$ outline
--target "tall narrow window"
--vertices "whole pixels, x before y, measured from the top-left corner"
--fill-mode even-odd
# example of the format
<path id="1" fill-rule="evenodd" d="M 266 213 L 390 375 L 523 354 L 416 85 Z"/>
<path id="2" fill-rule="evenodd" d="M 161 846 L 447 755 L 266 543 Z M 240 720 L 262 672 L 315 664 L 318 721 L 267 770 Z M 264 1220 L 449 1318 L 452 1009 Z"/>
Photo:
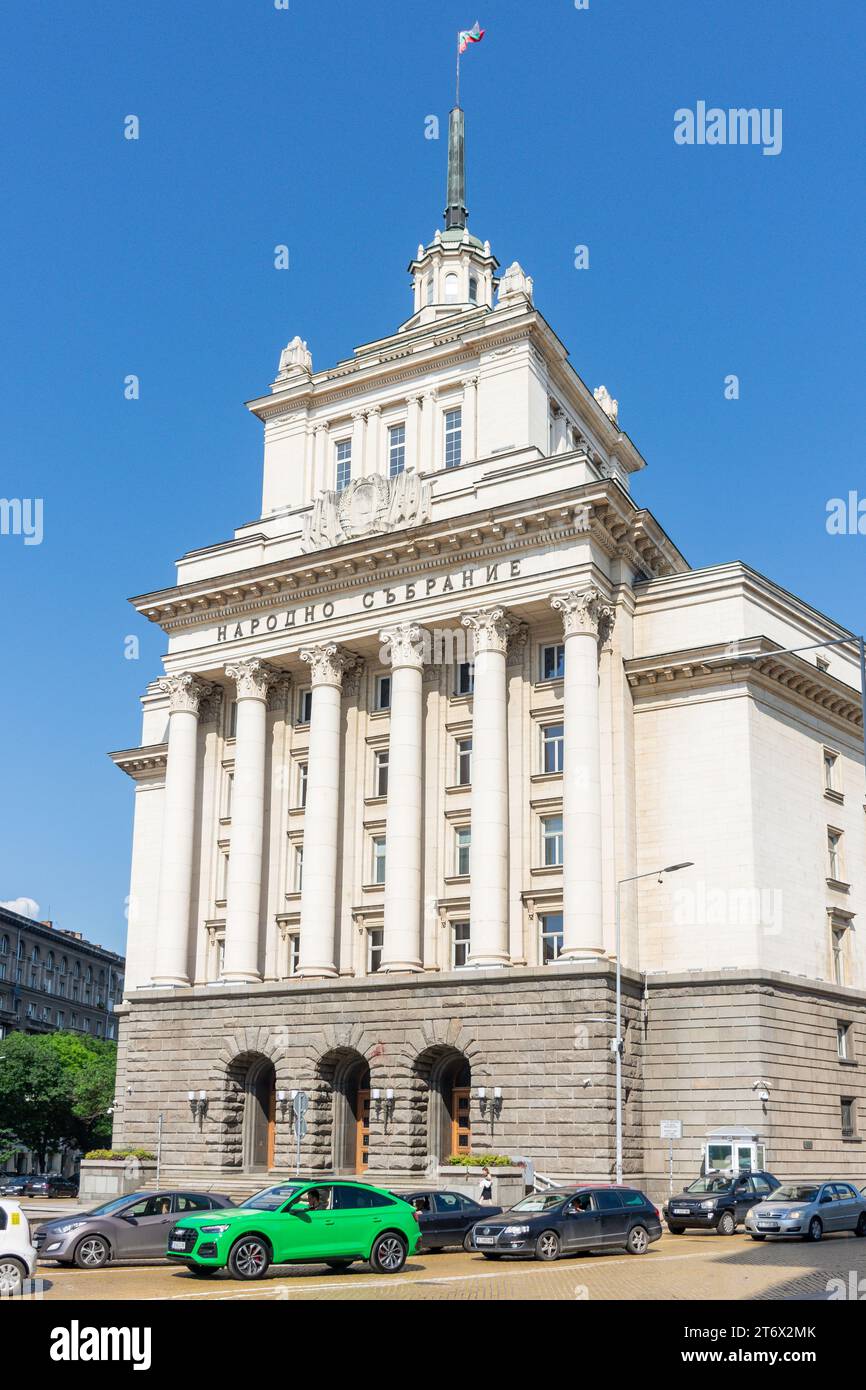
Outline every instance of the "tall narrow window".
<path id="1" fill-rule="evenodd" d="M 562 815 L 542 817 L 542 838 L 543 864 L 548 867 L 561 866 L 563 862 L 563 819 Z"/>
<path id="2" fill-rule="evenodd" d="M 300 953 L 300 936 L 299 932 L 293 932 L 288 935 L 288 972 L 291 977 L 298 973 Z"/>
<path id="3" fill-rule="evenodd" d="M 367 974 L 377 973 L 381 968 L 383 950 L 384 932 L 382 928 L 372 928 L 367 931 Z"/>
<path id="4" fill-rule="evenodd" d="M 842 847 L 842 832 L 829 828 L 827 834 L 828 856 L 828 877 L 838 882 L 843 882 Z"/>
<path id="5" fill-rule="evenodd" d="M 543 913 L 540 918 L 541 932 L 541 949 L 542 963 L 546 965 L 555 962 L 561 953 L 563 945 L 563 913 Z"/>
<path id="6" fill-rule="evenodd" d="M 471 826 L 458 827 L 455 832 L 455 872 L 457 876 L 464 877 L 468 876 L 470 872 L 471 838 Z"/>
<path id="7" fill-rule="evenodd" d="M 336 491 L 341 492 L 347 487 L 351 479 L 352 443 L 351 439 L 336 442 L 335 446 L 336 456 Z"/>
<path id="8" fill-rule="evenodd" d="M 540 680 L 545 681 L 562 679 L 564 675 L 564 669 L 565 651 L 564 644 L 543 645 L 540 652 Z"/>
<path id="9" fill-rule="evenodd" d="M 432 275 L 427 277 L 425 289 L 425 297 L 427 305 L 431 305 L 434 300 L 434 279 Z"/>
<path id="10" fill-rule="evenodd" d="M 458 664 L 456 678 L 456 693 L 459 695 L 471 695 L 474 691 L 474 663 L 468 662 Z"/>
<path id="11" fill-rule="evenodd" d="M 842 985 L 846 984 L 845 951 L 845 943 L 846 929 L 842 927 L 832 927 L 832 955 L 833 977 L 835 983 Z"/>
<path id="12" fill-rule="evenodd" d="M 386 841 L 384 836 L 373 838 L 373 883 L 380 885 L 385 884 L 386 870 Z"/>
<path id="13" fill-rule="evenodd" d="M 854 1138 L 856 1134 L 856 1099 L 852 1097 L 841 1097 L 840 1104 L 842 1137 L 847 1139 Z"/>
<path id="14" fill-rule="evenodd" d="M 462 463 L 462 408 L 457 408 L 445 412 L 444 420 L 445 428 L 445 467 L 450 468 L 458 466 Z"/>
<path id="15" fill-rule="evenodd" d="M 542 772 L 547 773 L 561 773 L 563 769 L 564 729 L 563 724 L 546 725 L 542 729 Z"/>
<path id="16" fill-rule="evenodd" d="M 306 806 L 307 796 L 308 770 L 308 763 L 304 761 L 298 763 L 298 806 L 302 808 Z"/>
<path id="17" fill-rule="evenodd" d="M 462 969 L 468 967 L 470 950 L 470 921 L 463 921 L 455 921 L 452 925 L 452 950 L 451 969 Z"/>
<path id="18" fill-rule="evenodd" d="M 303 883 L 303 845 L 296 845 L 294 853 L 294 871 L 293 875 L 294 891 L 299 894 L 302 891 Z"/>
<path id="19" fill-rule="evenodd" d="M 824 749 L 823 757 L 824 779 L 824 791 L 830 793 L 838 793 L 839 789 L 838 780 L 838 755 L 828 749 Z"/>
<path id="20" fill-rule="evenodd" d="M 310 724 L 312 705 L 312 690 L 309 688 L 299 690 L 298 696 L 297 719 L 299 724 Z"/>
<path id="21" fill-rule="evenodd" d="M 386 710 L 390 708 L 391 702 L 391 679 L 390 675 L 381 675 L 376 678 L 375 691 L 375 710 Z"/>
<path id="22" fill-rule="evenodd" d="M 459 786 L 467 786 L 471 784 L 472 751 L 473 741 L 471 737 L 457 739 L 457 781 Z"/>
<path id="23" fill-rule="evenodd" d="M 445 276 L 444 287 L 444 300 L 446 304 L 457 303 L 459 298 L 459 278 L 456 273 L 450 272 Z"/>
<path id="24" fill-rule="evenodd" d="M 405 469 L 406 445 L 406 425 L 401 423 L 390 427 L 389 432 L 389 475 L 392 479 L 402 473 Z"/>
<path id="25" fill-rule="evenodd" d="M 232 739 L 236 738 L 237 724 L 237 701 L 231 701 L 229 705 L 228 726 L 228 731 L 227 738 Z"/>
<path id="26" fill-rule="evenodd" d="M 374 796 L 379 797 L 386 797 L 388 792 L 389 750 L 376 750 L 375 757 L 375 789 Z"/>
<path id="27" fill-rule="evenodd" d="M 851 1048 L 850 1044 L 852 1029 L 852 1025 L 846 1021 L 837 1021 L 837 1050 L 839 1059 L 843 1061 L 851 1060 Z"/>
<path id="28" fill-rule="evenodd" d="M 477 304 L 478 300 L 478 279 L 474 276 L 470 276 L 469 283 L 469 299 L 471 304 Z"/>

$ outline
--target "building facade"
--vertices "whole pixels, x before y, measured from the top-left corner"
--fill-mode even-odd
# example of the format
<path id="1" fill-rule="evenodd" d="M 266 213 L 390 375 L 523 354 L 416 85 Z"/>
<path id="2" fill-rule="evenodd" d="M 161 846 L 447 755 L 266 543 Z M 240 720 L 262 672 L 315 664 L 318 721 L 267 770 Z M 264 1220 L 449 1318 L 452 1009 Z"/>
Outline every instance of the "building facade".
<path id="1" fill-rule="evenodd" d="M 116 1007 L 123 998 L 125 983 L 125 958 L 86 940 L 80 933 L 55 928 L 51 922 L 39 922 L 0 906 L 0 1039 L 13 1031 L 35 1034 L 56 1031 L 78 1031 L 100 1039 L 117 1039 Z"/>
<path id="2" fill-rule="evenodd" d="M 864 854 L 862 719 L 856 642 L 839 625 L 740 562 L 694 571 L 653 515 L 631 498 L 632 476 L 646 467 L 604 386 L 590 392 L 534 302 L 533 282 L 515 261 L 500 278 L 490 245 L 470 235 L 465 207 L 462 111 L 452 112 L 446 224 L 410 263 L 413 313 L 396 331 L 321 372 L 300 337 L 285 348 L 271 390 L 248 406 L 265 428 L 262 515 L 226 541 L 183 556 L 175 585 L 132 600 L 168 636 L 164 673 L 144 691 L 141 746 L 111 755 L 136 784 L 126 997 L 121 1009 L 118 1144 L 150 1144 L 162 1112 L 165 1163 L 176 1172 L 277 1172 L 298 1161 L 291 1094 L 310 1098 L 299 1162 L 308 1171 L 423 1172 L 455 1152 L 520 1154 L 552 1177 L 609 1177 L 614 1156 L 614 986 L 619 902 L 624 1002 L 625 1170 L 653 1186 L 668 1167 L 659 1121 L 681 1119 L 676 1165 L 693 1174 L 715 1130 L 749 1134 L 779 1172 L 858 1172 L 866 993 Z M 623 882 L 684 859 L 694 866 L 676 875 Z"/>

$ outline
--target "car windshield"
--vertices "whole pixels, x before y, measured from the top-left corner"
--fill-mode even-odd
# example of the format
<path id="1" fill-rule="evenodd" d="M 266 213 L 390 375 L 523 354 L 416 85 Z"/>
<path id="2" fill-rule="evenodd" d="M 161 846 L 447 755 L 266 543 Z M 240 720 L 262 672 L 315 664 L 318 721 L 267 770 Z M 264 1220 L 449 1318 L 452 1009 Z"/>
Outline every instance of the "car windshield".
<path id="1" fill-rule="evenodd" d="M 699 1179 L 685 1189 L 689 1193 L 707 1193 L 716 1194 L 729 1192 L 733 1186 L 733 1179 L 726 1177 L 708 1177 Z"/>
<path id="2" fill-rule="evenodd" d="M 541 1212 L 546 1211 L 562 1203 L 565 1199 L 563 1193 L 538 1193 L 526 1197 L 513 1206 L 510 1210 L 516 1212 Z"/>
<path id="3" fill-rule="evenodd" d="M 766 1200 L 776 1200 L 804 1202 L 814 1202 L 817 1198 L 819 1187 L 812 1185 L 789 1184 L 778 1187 L 772 1194 L 771 1198 Z"/>
<path id="4" fill-rule="evenodd" d="M 276 1211 L 286 1203 L 299 1188 L 300 1184 L 281 1185 L 265 1189 L 255 1194 L 241 1204 L 242 1207 L 266 1211 Z"/>
<path id="5" fill-rule="evenodd" d="M 147 1194 L 142 1194 L 138 1196 L 128 1195 L 120 1198 L 116 1198 L 111 1201 L 92 1209 L 86 1213 L 89 1216 L 98 1216 L 107 1215 L 125 1208 L 138 1200 L 142 1200 Z"/>

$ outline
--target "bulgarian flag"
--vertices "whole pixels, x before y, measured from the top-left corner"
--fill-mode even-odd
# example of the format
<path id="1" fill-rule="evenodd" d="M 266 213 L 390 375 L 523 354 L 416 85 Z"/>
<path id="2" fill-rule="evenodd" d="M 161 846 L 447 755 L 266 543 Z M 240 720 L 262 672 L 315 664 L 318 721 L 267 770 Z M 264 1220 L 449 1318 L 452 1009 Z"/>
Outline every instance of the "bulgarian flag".
<path id="1" fill-rule="evenodd" d="M 485 32 L 480 26 L 477 20 L 474 27 L 470 30 L 460 32 L 459 37 L 459 53 L 463 54 L 470 44 L 478 43 L 483 39 Z"/>

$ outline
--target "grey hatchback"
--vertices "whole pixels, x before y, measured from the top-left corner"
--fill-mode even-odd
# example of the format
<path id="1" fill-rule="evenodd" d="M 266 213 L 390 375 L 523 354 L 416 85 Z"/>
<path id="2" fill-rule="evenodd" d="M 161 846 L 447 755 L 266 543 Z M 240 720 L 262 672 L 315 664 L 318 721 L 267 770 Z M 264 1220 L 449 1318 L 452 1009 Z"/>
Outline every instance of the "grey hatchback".
<path id="1" fill-rule="evenodd" d="M 178 1217 L 234 1206 L 230 1199 L 221 1195 L 169 1190 L 153 1193 L 141 1192 L 114 1199 L 88 1212 L 73 1214 L 45 1222 L 36 1229 L 33 1239 L 39 1258 L 87 1269 L 99 1268 L 115 1260 L 164 1258 L 169 1230 Z"/>
<path id="2" fill-rule="evenodd" d="M 745 1229 L 754 1241 L 762 1241 L 768 1237 L 794 1236 L 805 1240 L 818 1241 L 827 1233 L 849 1231 L 866 1238 L 866 1199 L 853 1184 L 845 1181 L 824 1182 L 785 1183 L 749 1211 L 745 1220 Z"/>

